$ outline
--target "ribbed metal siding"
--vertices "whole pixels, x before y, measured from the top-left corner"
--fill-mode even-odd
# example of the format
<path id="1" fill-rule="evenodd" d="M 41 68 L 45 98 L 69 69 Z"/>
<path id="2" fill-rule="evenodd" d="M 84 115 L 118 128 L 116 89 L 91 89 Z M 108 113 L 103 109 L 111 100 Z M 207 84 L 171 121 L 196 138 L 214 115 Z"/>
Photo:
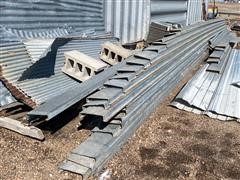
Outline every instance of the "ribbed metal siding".
<path id="1" fill-rule="evenodd" d="M 123 44 L 128 43 L 140 41 L 146 38 L 150 21 L 150 0 L 140 0 L 136 1 L 130 0 L 106 0 L 104 1 L 105 5 L 105 22 L 106 32 L 110 32 L 114 35 L 112 36 L 119 38 L 120 40 Z"/>
<path id="2" fill-rule="evenodd" d="M 20 78 L 22 73 L 29 67 L 32 65 L 32 62 L 30 57 L 26 49 L 24 44 L 21 42 L 10 42 L 8 43 L 0 43 L 0 63 L 1 73 L 3 77 L 7 79 L 10 83 L 14 83 Z"/>
<path id="3" fill-rule="evenodd" d="M 34 64 L 32 61 L 37 59 L 31 59 L 24 44 L 21 42 L 12 42 L 0 44 L 0 67 L 3 78 L 13 85 L 16 89 L 11 88 L 15 93 L 17 89 L 24 93 L 28 96 L 32 98 L 32 100 L 38 104 L 40 104 L 44 102 L 48 99 L 62 92 L 68 90 L 66 89 L 71 88 L 80 83 L 61 72 L 64 62 L 64 52 L 74 50 L 78 50 L 94 58 L 98 59 L 98 53 L 100 52 L 101 44 L 107 41 L 114 41 L 110 39 L 98 39 L 96 40 L 74 40 L 67 42 L 69 43 L 64 44 L 64 40 L 60 40 L 55 43 L 57 47 L 62 46 L 57 50 L 56 59 L 55 61 L 55 55 L 49 55 L 43 58 Z M 0 96 L 0 101 L 6 102 L 4 98 L 8 96 L 6 91 L 1 89 L 0 85 L 0 93 L 3 91 L 4 93 L 3 97 Z M 44 49 L 39 48 L 37 52 L 42 50 Z M 54 50 L 56 48 L 51 48 Z"/>
<path id="4" fill-rule="evenodd" d="M 170 22 L 179 23 L 183 25 L 186 25 L 187 13 L 187 0 L 177 0 L 179 1 L 173 0 L 164 0 L 166 1 L 160 0 L 151 0 L 151 21 L 155 21 L 160 22 L 158 21 Z"/>
<path id="5" fill-rule="evenodd" d="M 202 20 L 202 1 L 200 0 L 188 0 L 188 4 L 187 19 L 187 25 L 190 25 L 198 22 Z"/>
<path id="6" fill-rule="evenodd" d="M 65 74 L 61 70 L 64 64 L 64 52 L 73 50 L 77 50 L 83 53 L 96 59 L 98 59 L 98 54 L 101 48 L 101 44 L 107 41 L 114 41 L 110 39 L 99 39 L 97 40 L 72 40 L 60 47 L 57 51 L 56 60 L 51 59 L 50 60 L 51 56 L 40 60 L 27 70 L 27 73 L 24 73 L 23 76 L 24 81 L 18 81 L 16 85 L 26 94 L 32 98 L 38 105 L 53 97 L 60 94 L 70 88 L 76 88 L 74 87 L 80 83 Z M 49 78 L 47 74 L 53 74 Z M 61 44 L 61 42 L 56 42 L 57 44 Z"/>
<path id="7" fill-rule="evenodd" d="M 8 90 L 3 84 L 0 80 L 0 107 L 7 105 L 11 103 L 16 102 L 16 100 L 11 94 Z"/>
<path id="8" fill-rule="evenodd" d="M 172 104 L 180 109 L 200 114 L 201 113 L 207 114 L 208 116 L 222 120 L 231 120 L 240 118 L 240 88 L 232 84 L 234 77 L 238 75 L 240 70 L 240 51 L 235 49 L 231 50 L 230 57 L 224 60 L 228 62 L 222 74 L 214 72 L 207 71 L 209 64 L 205 64 L 197 73 L 186 85 L 177 96 Z"/>
<path id="9" fill-rule="evenodd" d="M 222 115 L 233 117 L 239 119 L 240 119 L 240 88 L 235 86 L 231 84 L 231 83 L 236 80 L 233 79 L 238 76 L 240 69 L 240 50 L 234 49 L 232 49 L 230 56 L 227 60 L 227 64 L 220 80 L 217 88 L 215 91 L 214 97 L 211 99 L 211 103 L 209 104 L 208 111 Z M 208 115 L 212 117 L 210 113 Z"/>
<path id="10" fill-rule="evenodd" d="M 104 31 L 103 5 L 103 0 L 87 0 L 89 1 L 81 0 L 23 0 L 19 1 L 13 0 L 0 0 L 0 10 L 1 14 L 0 19 L 0 25 L 4 27 L 11 28 L 19 30 L 38 31 L 53 29 L 62 28 L 73 29 L 79 31 L 92 28 L 98 31 Z"/>
<path id="11" fill-rule="evenodd" d="M 23 42 L 25 45 L 28 52 L 32 59 L 32 62 L 36 62 L 37 61 L 41 58 L 45 56 L 46 56 L 47 53 L 51 50 L 51 46 L 54 41 L 54 39 L 31 39 Z"/>

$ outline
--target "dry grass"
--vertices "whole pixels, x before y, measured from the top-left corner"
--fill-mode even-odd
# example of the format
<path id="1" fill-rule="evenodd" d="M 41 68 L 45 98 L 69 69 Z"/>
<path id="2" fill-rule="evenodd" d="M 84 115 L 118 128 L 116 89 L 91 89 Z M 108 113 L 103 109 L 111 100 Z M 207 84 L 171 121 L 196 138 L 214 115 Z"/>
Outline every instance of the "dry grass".
<path id="1" fill-rule="evenodd" d="M 240 3 L 216 3 L 217 7 L 218 5 L 219 11 L 231 11 L 229 12 L 236 11 L 240 11 Z"/>
<path id="2" fill-rule="evenodd" d="M 240 14 L 240 3 L 216 3 L 216 5 L 218 8 L 219 12 L 223 11 L 226 12 L 239 12 Z M 219 17 L 226 19 L 229 22 L 227 23 L 231 23 L 233 21 L 240 21 L 240 16 L 232 15 L 219 14 Z"/>

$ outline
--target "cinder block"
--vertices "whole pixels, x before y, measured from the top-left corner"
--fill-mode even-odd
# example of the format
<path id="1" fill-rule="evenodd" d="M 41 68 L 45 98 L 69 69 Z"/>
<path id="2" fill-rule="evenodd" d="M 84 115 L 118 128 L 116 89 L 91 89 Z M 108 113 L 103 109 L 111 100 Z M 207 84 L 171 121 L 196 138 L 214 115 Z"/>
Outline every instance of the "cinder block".
<path id="1" fill-rule="evenodd" d="M 111 65 L 118 64 L 116 63 L 120 62 L 128 57 L 132 54 L 131 51 L 126 49 L 121 46 L 119 46 L 110 42 L 104 42 L 106 43 L 102 44 L 100 55 L 100 59 L 101 59 Z"/>
<path id="2" fill-rule="evenodd" d="M 97 60 L 82 53 L 78 51 L 74 50 L 73 51 L 69 51 L 64 53 L 65 57 L 65 63 L 63 69 L 62 67 L 62 71 L 72 77 L 77 79 L 81 81 L 84 81 L 90 78 L 98 72 L 99 72 L 108 66 L 107 64 L 99 60 Z"/>

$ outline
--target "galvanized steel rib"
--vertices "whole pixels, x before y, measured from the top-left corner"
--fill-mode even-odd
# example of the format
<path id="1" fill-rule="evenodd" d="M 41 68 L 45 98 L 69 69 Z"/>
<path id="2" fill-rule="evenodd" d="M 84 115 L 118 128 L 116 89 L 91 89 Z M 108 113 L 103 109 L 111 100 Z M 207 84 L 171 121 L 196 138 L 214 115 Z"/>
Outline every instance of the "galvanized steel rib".
<path id="1" fill-rule="evenodd" d="M 142 94 L 144 92 L 150 90 L 154 83 L 157 83 L 160 78 L 165 76 L 170 72 L 167 70 L 174 70 L 179 64 L 183 58 L 188 55 L 189 51 L 193 53 L 198 50 L 200 44 L 204 42 L 204 38 L 208 38 L 223 27 L 220 27 L 220 29 L 216 29 L 211 32 L 209 29 L 210 34 L 205 34 L 209 31 L 206 31 L 203 33 L 206 35 L 200 34 L 194 38 L 189 40 L 189 43 L 186 43 L 186 46 L 179 51 L 176 51 L 176 55 L 171 55 L 168 60 L 161 59 L 161 54 L 158 61 L 163 63 L 159 65 L 161 66 L 153 65 L 143 73 L 134 80 L 125 85 L 125 87 L 120 87 L 124 94 L 120 93 L 118 98 L 113 103 L 106 107 L 111 107 L 107 109 L 101 106 L 89 106 L 82 111 L 81 114 L 86 115 L 90 115 L 101 116 L 104 121 L 109 121 L 115 115 L 132 101 Z M 163 73 L 158 74 L 158 78 L 154 81 L 152 79 L 155 74 L 159 73 L 160 70 Z M 152 62 L 155 60 L 157 63 L 157 59 L 153 59 Z M 106 85 L 105 88 L 109 88 Z M 119 88 L 117 85 L 115 88 Z M 191 41 L 193 41 L 192 43 L 191 45 Z M 98 90 L 101 91 L 103 90 Z"/>
<path id="2" fill-rule="evenodd" d="M 80 174 L 84 177 L 86 177 L 93 173 L 98 172 L 104 165 L 113 155 L 127 140 L 132 134 L 141 124 L 164 98 L 168 93 L 177 83 L 182 77 L 181 74 L 191 67 L 196 63 L 203 60 L 207 57 L 208 53 L 205 53 L 206 49 L 206 45 L 199 49 L 200 56 L 196 56 L 196 54 L 192 54 L 190 58 L 186 59 L 182 65 L 183 66 L 176 71 L 173 71 L 173 75 L 177 75 L 176 78 L 169 77 L 167 81 L 158 84 L 155 89 L 159 90 L 152 91 L 153 89 L 146 94 L 142 94 L 141 99 L 133 103 L 132 108 L 128 109 L 128 114 L 120 113 L 119 115 L 123 126 L 113 125 L 112 122 L 103 129 L 99 131 L 97 128 L 93 130 L 93 134 L 83 143 L 71 152 L 66 161 L 63 162 L 59 167 L 60 169 Z M 117 118 L 115 117 L 113 121 Z M 123 127 L 120 129 L 118 128 Z"/>

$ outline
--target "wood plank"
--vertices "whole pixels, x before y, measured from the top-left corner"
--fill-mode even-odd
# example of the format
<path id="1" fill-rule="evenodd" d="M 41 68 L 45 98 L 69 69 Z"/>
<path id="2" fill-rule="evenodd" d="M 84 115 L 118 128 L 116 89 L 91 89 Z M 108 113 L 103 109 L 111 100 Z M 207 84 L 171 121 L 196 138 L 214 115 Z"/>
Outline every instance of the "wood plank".
<path id="1" fill-rule="evenodd" d="M 0 127 L 8 129 L 12 131 L 16 132 L 25 136 L 27 136 L 40 140 L 44 140 L 44 136 L 41 130 L 40 129 L 33 126 L 29 126 L 24 124 L 19 121 L 6 117 L 0 117 Z"/>

